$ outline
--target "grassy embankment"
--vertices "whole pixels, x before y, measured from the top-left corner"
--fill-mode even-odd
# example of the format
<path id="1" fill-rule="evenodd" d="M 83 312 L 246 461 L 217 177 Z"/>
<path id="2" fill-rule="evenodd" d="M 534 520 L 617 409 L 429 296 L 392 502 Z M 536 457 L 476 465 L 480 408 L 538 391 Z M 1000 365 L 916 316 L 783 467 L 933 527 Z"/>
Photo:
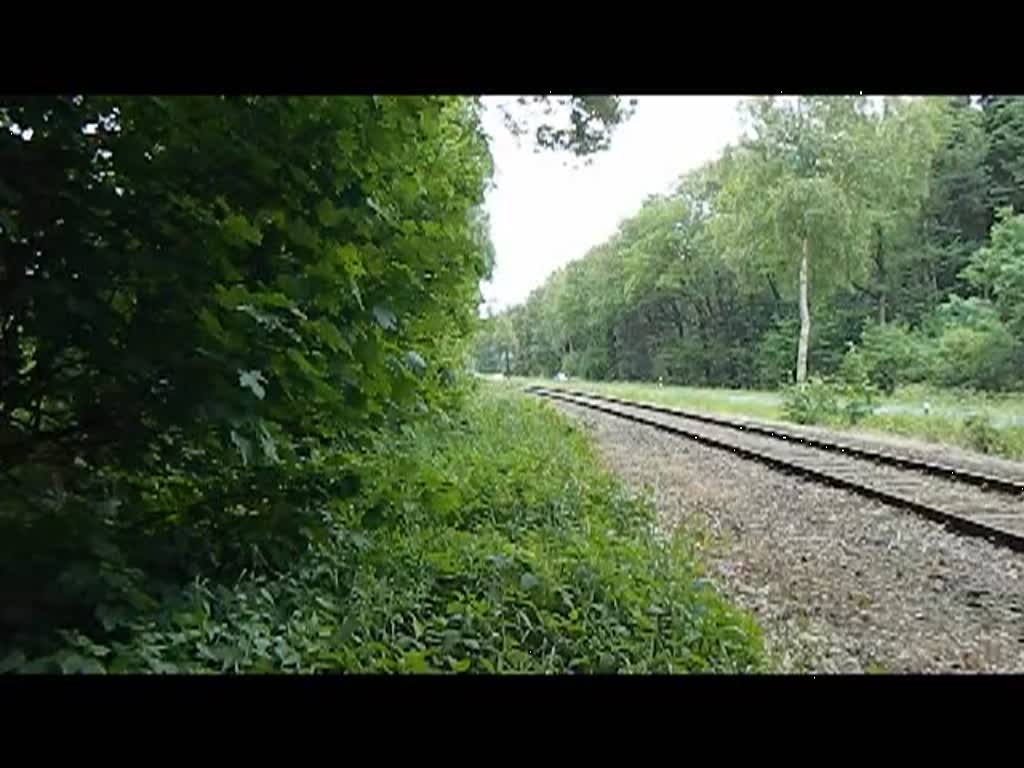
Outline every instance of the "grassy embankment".
<path id="1" fill-rule="evenodd" d="M 25 654 L 20 647 L 0 649 L 0 666 L 24 671 L 291 672 L 476 672 L 480 673 L 741 672 L 763 669 L 762 645 L 756 625 L 707 586 L 688 541 L 680 534 L 668 542 L 654 532 L 652 506 L 630 495 L 618 480 L 603 470 L 585 433 L 545 404 L 499 386 L 482 383 L 460 413 L 385 438 L 353 469 L 361 489 L 357 498 L 323 510 L 327 529 L 310 540 L 306 554 L 283 572 L 251 573 L 232 583 L 196 582 L 177 595 L 123 622 L 113 636 L 66 631 L 64 647 L 48 655 Z"/>

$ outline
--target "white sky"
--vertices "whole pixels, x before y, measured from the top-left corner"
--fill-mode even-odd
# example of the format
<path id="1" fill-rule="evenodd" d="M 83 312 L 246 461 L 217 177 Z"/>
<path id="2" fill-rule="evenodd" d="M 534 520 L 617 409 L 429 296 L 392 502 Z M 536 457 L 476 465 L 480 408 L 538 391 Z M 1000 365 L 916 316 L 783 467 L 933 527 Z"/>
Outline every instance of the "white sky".
<path id="1" fill-rule="evenodd" d="M 481 286 L 486 304 L 496 311 L 522 301 L 557 268 L 579 257 L 614 233 L 621 221 L 637 211 L 647 196 L 669 191 L 681 174 L 717 156 L 725 145 L 740 137 L 739 98 L 730 96 L 640 96 L 635 116 L 616 131 L 610 149 L 599 155 L 589 167 L 572 168 L 561 153 L 534 153 L 527 139 L 520 146 L 504 128 L 497 110 L 489 103 L 484 125 L 492 137 L 496 188 L 489 193 L 487 202 L 496 254 L 496 263 L 492 281 Z"/>

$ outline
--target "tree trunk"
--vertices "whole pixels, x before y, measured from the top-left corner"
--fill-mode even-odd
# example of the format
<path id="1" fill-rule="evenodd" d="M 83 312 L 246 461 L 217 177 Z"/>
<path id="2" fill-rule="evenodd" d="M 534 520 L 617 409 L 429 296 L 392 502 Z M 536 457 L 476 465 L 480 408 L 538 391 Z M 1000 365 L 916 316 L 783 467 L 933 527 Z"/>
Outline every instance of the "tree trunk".
<path id="1" fill-rule="evenodd" d="M 781 296 L 773 279 L 770 274 L 766 274 L 767 281 L 771 291 L 773 300 L 773 304 L 776 308 L 780 304 L 782 300 Z"/>
<path id="2" fill-rule="evenodd" d="M 678 338 L 683 339 L 685 335 L 685 326 L 683 314 L 677 302 L 673 300 L 670 305 L 672 311 L 673 323 L 678 333 Z"/>
<path id="3" fill-rule="evenodd" d="M 802 242 L 802 254 L 799 279 L 800 329 L 797 361 L 796 380 L 798 385 L 802 386 L 806 383 L 807 375 L 807 362 L 810 331 L 810 316 L 808 300 L 808 281 L 809 259 L 808 253 L 809 245 L 806 235 Z"/>
<path id="4" fill-rule="evenodd" d="M 881 325 L 886 324 L 886 317 L 888 285 L 884 253 L 884 233 L 880 225 L 877 228 L 877 247 L 875 255 L 875 261 L 879 279 L 878 306 L 878 320 Z"/>

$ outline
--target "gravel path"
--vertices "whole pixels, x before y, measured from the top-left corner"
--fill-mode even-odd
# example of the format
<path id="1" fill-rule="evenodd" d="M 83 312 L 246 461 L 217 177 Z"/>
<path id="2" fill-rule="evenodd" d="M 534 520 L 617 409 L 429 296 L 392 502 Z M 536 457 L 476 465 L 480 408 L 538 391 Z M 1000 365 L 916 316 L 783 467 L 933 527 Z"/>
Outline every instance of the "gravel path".
<path id="1" fill-rule="evenodd" d="M 650 491 L 665 530 L 681 525 L 695 533 L 711 578 L 725 595 L 752 612 L 763 629 L 769 653 L 778 671 L 827 673 L 886 672 L 1024 672 L 1024 556 L 977 539 L 962 538 L 912 514 L 846 492 L 787 476 L 751 461 L 646 427 L 568 404 L 551 402 L 552 406 L 583 421 L 594 436 L 609 466 L 637 491 Z"/>

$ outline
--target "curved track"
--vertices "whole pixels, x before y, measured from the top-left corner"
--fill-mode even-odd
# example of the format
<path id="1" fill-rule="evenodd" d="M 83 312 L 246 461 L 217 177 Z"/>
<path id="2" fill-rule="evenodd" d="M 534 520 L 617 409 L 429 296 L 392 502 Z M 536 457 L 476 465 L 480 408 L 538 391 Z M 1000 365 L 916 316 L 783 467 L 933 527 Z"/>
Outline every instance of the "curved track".
<path id="1" fill-rule="evenodd" d="M 577 405 L 682 436 L 791 472 L 913 511 L 962 534 L 981 537 L 1018 551 L 1024 551 L 1024 485 L 1020 481 L 947 464 L 941 464 L 796 433 L 777 426 L 730 419 L 570 390 L 532 387 L 526 391 L 544 397 Z"/>

